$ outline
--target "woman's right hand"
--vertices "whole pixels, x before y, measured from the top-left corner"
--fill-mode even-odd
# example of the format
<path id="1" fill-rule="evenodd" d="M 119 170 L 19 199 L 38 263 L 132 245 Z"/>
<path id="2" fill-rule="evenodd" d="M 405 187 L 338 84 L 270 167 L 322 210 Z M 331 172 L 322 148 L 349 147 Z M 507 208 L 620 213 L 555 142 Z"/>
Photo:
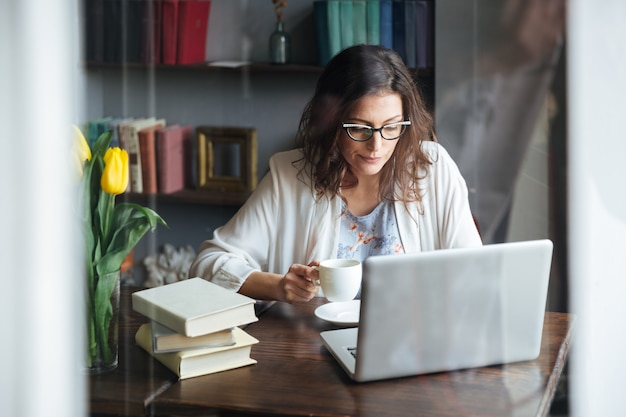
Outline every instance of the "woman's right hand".
<path id="1" fill-rule="evenodd" d="M 280 281 L 280 286 L 283 296 L 283 301 L 290 303 L 302 303 L 310 301 L 318 292 L 318 287 L 315 283 L 319 277 L 317 269 L 313 267 L 318 263 L 313 261 L 310 265 L 292 264 L 287 272 Z"/>

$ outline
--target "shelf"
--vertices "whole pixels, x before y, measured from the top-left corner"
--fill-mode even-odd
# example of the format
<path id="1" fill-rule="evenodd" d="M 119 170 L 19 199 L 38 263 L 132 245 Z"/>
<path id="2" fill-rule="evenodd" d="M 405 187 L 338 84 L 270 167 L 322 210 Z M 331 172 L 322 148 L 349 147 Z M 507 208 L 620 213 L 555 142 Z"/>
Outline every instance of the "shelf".
<path id="1" fill-rule="evenodd" d="M 325 67 L 308 64 L 288 64 L 284 65 L 264 63 L 251 63 L 233 67 L 229 66 L 211 66 L 209 62 L 195 64 L 181 65 L 154 64 L 132 63 L 89 62 L 88 62 L 84 64 L 87 69 L 117 69 L 140 70 L 154 69 L 155 70 L 189 72 L 241 72 L 264 73 L 279 73 L 283 72 L 294 73 L 321 73 Z M 420 68 L 412 71 L 417 71 L 417 77 L 431 77 L 435 71 L 431 68 Z"/>
<path id="2" fill-rule="evenodd" d="M 173 203 L 224 206 L 242 206 L 251 194 L 250 192 L 229 192 L 202 190 L 185 189 L 177 192 L 166 194 L 155 194 L 127 193 L 123 195 L 128 201 L 135 202 L 141 202 L 143 203 L 153 201 L 167 203 Z"/>

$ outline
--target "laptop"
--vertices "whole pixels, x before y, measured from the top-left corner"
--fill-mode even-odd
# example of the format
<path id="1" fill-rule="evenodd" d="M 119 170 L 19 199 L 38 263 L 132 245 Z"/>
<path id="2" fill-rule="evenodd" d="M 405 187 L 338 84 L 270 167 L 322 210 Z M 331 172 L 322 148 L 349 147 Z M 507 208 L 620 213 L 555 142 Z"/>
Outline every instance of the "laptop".
<path id="1" fill-rule="evenodd" d="M 535 359 L 539 355 L 551 264 L 553 245 L 549 239 L 495 244 L 474 248 L 448 249 L 410 254 L 369 257 L 364 261 L 359 326 L 321 332 L 323 343 L 353 380 L 361 382 L 487 366 Z"/>

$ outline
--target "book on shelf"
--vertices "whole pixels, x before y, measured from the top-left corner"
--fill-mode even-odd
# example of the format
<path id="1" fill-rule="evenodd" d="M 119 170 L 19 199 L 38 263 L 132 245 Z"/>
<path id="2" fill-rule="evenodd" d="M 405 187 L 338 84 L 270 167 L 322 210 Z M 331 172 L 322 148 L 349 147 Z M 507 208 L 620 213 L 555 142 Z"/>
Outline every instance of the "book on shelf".
<path id="1" fill-rule="evenodd" d="M 107 116 L 104 117 L 87 121 L 85 125 L 85 136 L 88 143 L 90 147 L 93 147 L 98 137 L 109 130 L 109 124 L 113 119 L 113 117 Z"/>
<path id="2" fill-rule="evenodd" d="M 152 349 L 152 342 L 151 327 L 149 323 L 142 324 L 135 335 L 135 342 L 153 357 L 172 371 L 181 379 L 185 379 L 224 371 L 254 364 L 257 361 L 251 358 L 252 346 L 259 341 L 238 327 L 234 329 L 235 344 L 230 346 L 196 349 L 165 353 L 155 353 Z"/>
<path id="3" fill-rule="evenodd" d="M 142 13 L 141 28 L 141 45 L 140 56 L 141 62 L 148 64 L 158 64 L 162 62 L 161 54 L 162 48 L 162 0 L 145 0 Z"/>
<path id="4" fill-rule="evenodd" d="M 392 0 L 379 0 L 380 6 L 379 10 L 380 30 L 380 45 L 385 47 L 389 49 L 393 49 L 393 23 Z"/>
<path id="5" fill-rule="evenodd" d="M 83 14 L 83 30 L 85 34 L 85 58 L 87 61 L 104 62 L 104 0 L 85 0 L 82 10 Z"/>
<path id="6" fill-rule="evenodd" d="M 178 18 L 178 0 L 162 0 L 162 29 L 161 27 L 162 35 L 161 43 L 162 47 L 161 57 L 164 64 L 172 65 L 176 64 L 177 50 Z"/>
<path id="7" fill-rule="evenodd" d="M 255 300 L 233 291 L 224 288 L 198 277 L 188 279 L 161 286 L 138 291 L 132 294 L 132 305 L 133 309 L 151 319 L 160 323 L 173 330 L 186 336 L 193 337 L 247 324 L 258 320 L 254 311 Z"/>
<path id="8" fill-rule="evenodd" d="M 417 56 L 417 46 L 416 10 L 417 12 L 416 0 L 405 0 L 404 7 L 404 15 L 405 21 L 404 26 L 405 30 L 404 34 L 405 38 L 405 64 L 410 68 L 416 68 Z"/>
<path id="9" fill-rule="evenodd" d="M 177 63 L 178 64 L 191 64 L 205 61 L 207 33 L 211 0 L 179 0 L 178 7 Z"/>
<path id="10" fill-rule="evenodd" d="M 157 154 L 155 138 L 155 131 L 162 127 L 151 126 L 138 131 L 138 136 L 140 152 L 142 183 L 142 193 L 154 194 L 158 192 L 157 177 Z"/>
<path id="11" fill-rule="evenodd" d="M 192 146 L 193 127 L 188 125 L 183 126 L 176 124 L 159 129 L 155 132 L 157 164 L 157 183 L 159 192 L 165 194 L 172 193 L 184 189 L 186 184 L 186 170 L 190 169 L 191 158 L 187 153 L 187 148 Z"/>
<path id="12" fill-rule="evenodd" d="M 367 9 L 365 0 L 351 0 L 352 6 L 352 28 L 353 36 L 352 45 L 367 44 L 367 26 L 368 22 L 367 17 Z"/>
<path id="13" fill-rule="evenodd" d="M 366 28 L 367 44 L 374 45 L 379 45 L 381 41 L 380 36 L 380 0 L 366 0 Z"/>
<path id="14" fill-rule="evenodd" d="M 353 16 L 353 6 L 352 1 L 348 0 L 339 0 L 339 14 L 340 28 L 341 48 L 342 50 L 350 46 L 354 45 Z"/>
<path id="15" fill-rule="evenodd" d="M 393 48 L 400 56 L 406 64 L 406 52 L 405 29 L 405 4 L 404 0 L 392 0 L 392 38 Z"/>
<path id="16" fill-rule="evenodd" d="M 329 43 L 329 53 L 331 58 L 339 52 L 342 50 L 341 30 L 340 9 L 339 5 L 341 0 L 327 0 L 327 20 Z"/>
<path id="17" fill-rule="evenodd" d="M 225 329 L 220 331 L 194 337 L 189 337 L 175 331 L 155 321 L 151 321 L 150 326 L 152 341 L 152 351 L 155 353 L 162 353 L 179 351 L 202 348 L 209 348 L 231 346 L 235 344 L 234 328 Z"/>
<path id="18" fill-rule="evenodd" d="M 319 66 L 325 66 L 331 57 L 330 52 L 328 20 L 328 7 L 327 9 L 328 2 L 325 0 L 317 0 L 313 2 L 314 10 L 314 20 L 317 44 L 318 62 Z"/>
<path id="19" fill-rule="evenodd" d="M 433 67 L 434 63 L 434 4 L 432 0 L 417 0 L 416 5 L 416 55 L 416 68 L 426 68 Z"/>
<path id="20" fill-rule="evenodd" d="M 120 126 L 133 120 L 133 118 L 114 117 L 108 124 L 108 128 L 112 133 L 112 139 L 109 147 L 121 147 L 120 140 L 119 141 L 120 133 L 119 135 L 120 130 Z"/>
<path id="21" fill-rule="evenodd" d="M 128 152 L 129 158 L 129 187 L 131 192 L 138 193 L 143 193 L 143 178 L 139 138 L 139 131 L 146 128 L 153 127 L 161 127 L 165 126 L 165 119 L 158 120 L 153 117 L 136 119 L 121 125 L 120 136 L 120 143 L 124 149 Z"/>

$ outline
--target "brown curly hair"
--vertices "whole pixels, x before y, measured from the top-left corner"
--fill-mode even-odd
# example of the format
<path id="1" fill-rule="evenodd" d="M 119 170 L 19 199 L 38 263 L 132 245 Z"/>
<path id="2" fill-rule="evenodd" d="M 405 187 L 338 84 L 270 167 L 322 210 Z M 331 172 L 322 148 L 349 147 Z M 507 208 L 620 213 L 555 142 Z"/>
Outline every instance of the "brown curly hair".
<path id="1" fill-rule="evenodd" d="M 325 196 L 333 198 L 339 194 L 340 188 L 355 185 L 344 183 L 349 166 L 342 156 L 338 144 L 342 123 L 358 100 L 366 95 L 395 93 L 401 96 L 405 120 L 410 120 L 411 124 L 400 139 L 390 160 L 381 171 L 379 198 L 405 202 L 420 201 L 419 178 L 424 176 L 431 162 L 422 150 L 420 144 L 424 140 L 435 140 L 432 117 L 429 113 L 408 69 L 395 51 L 377 45 L 359 45 L 345 49 L 331 59 L 318 80 L 314 95 L 305 108 L 300 122 L 296 139 L 303 152 L 300 176 L 306 175 L 310 178 L 318 198 Z"/>

